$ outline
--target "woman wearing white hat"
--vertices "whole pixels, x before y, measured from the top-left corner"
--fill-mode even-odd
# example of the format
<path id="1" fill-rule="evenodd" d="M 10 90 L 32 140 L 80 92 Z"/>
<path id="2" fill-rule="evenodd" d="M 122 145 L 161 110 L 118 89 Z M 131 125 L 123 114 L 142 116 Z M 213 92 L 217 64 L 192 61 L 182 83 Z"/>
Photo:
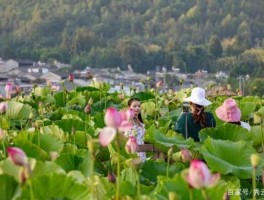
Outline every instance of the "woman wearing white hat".
<path id="1" fill-rule="evenodd" d="M 202 129 L 208 127 L 215 127 L 216 123 L 213 114 L 210 112 L 205 112 L 205 107 L 211 104 L 211 102 L 206 99 L 205 96 L 205 91 L 204 89 L 199 87 L 194 87 L 191 93 L 191 96 L 183 100 L 190 103 L 189 104 L 191 112 L 183 112 L 179 117 L 177 121 L 175 131 L 178 133 L 182 134 L 186 139 L 190 137 L 194 139 L 194 141 L 199 141 L 198 132 Z"/>

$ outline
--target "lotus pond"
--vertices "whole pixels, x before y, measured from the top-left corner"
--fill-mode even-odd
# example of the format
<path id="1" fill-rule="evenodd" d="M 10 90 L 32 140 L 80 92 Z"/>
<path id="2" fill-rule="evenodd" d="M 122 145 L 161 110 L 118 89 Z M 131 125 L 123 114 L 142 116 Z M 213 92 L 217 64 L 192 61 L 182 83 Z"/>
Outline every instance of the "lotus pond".
<path id="1" fill-rule="evenodd" d="M 264 100 L 258 96 L 235 97 L 242 112 L 242 121 L 250 122 L 251 132 L 237 125 L 223 123 L 218 119 L 216 128 L 206 128 L 199 132 L 200 142 L 195 142 L 190 138 L 186 140 L 179 134 L 174 131 L 176 121 L 182 110 L 182 99 L 189 95 L 191 88 L 178 91 L 170 90 L 166 93 L 160 93 L 154 89 L 138 92 L 132 89 L 129 96 L 122 91 L 109 94 L 110 86 L 105 83 L 94 82 L 88 87 L 77 87 L 73 90 L 54 91 L 51 86 L 40 87 L 36 86 L 29 95 L 20 94 L 10 99 L 1 99 L 0 118 L 0 200 L 53 200 L 70 199 L 75 200 L 98 199 L 121 199 L 194 200 L 205 199 L 210 200 L 235 199 L 264 199 L 264 191 L 262 177 L 264 162 L 263 156 L 264 146 Z M 99 138 L 100 131 L 106 126 L 104 118 L 107 108 L 125 109 L 130 95 L 136 97 L 141 100 L 141 108 L 144 121 L 146 127 L 145 142 L 153 144 L 160 152 L 147 152 L 148 159 L 142 164 L 135 153 L 127 153 L 125 147 L 126 141 L 119 132 L 114 141 L 106 146 L 100 145 Z M 198 164 L 199 170 L 207 176 L 194 183 L 192 174 L 195 169 L 194 161 L 204 161 L 202 166 Z M 206 108 L 214 114 L 214 110 L 228 97 L 209 97 L 213 104 Z M 19 152 L 12 158 L 12 152 L 18 148 Z M 217 175 L 213 185 L 208 183 Z"/>

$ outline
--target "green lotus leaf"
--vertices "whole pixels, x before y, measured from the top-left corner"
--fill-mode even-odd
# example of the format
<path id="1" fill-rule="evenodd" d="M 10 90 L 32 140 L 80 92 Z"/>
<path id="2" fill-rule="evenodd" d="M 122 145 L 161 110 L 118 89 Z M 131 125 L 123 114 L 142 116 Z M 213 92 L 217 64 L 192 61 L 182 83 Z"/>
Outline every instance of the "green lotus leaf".
<path id="1" fill-rule="evenodd" d="M 90 188 L 83 184 L 81 184 L 75 181 L 73 177 L 67 176 L 63 174 L 59 174 L 51 173 L 52 174 L 41 176 L 36 177 L 38 178 L 32 178 L 31 180 L 31 184 L 26 184 L 23 188 L 21 196 L 16 199 L 20 200 L 31 199 L 31 194 L 33 194 L 35 200 L 36 199 L 59 199 L 80 200 L 89 199 Z"/>
<path id="2" fill-rule="evenodd" d="M 155 107 L 156 107 L 154 102 L 149 102 L 151 101 L 147 102 L 141 103 L 141 111 L 144 115 L 153 116 L 154 116 L 156 112 L 155 111 Z"/>
<path id="3" fill-rule="evenodd" d="M 48 161 L 43 162 L 41 161 L 37 161 L 35 166 L 33 170 L 32 176 L 35 177 L 39 176 L 48 175 L 53 173 L 60 174 L 66 174 L 66 173 L 62 168 L 62 167 L 58 165 L 54 162 Z"/>
<path id="4" fill-rule="evenodd" d="M 87 146 L 87 142 L 90 138 L 91 140 L 91 136 L 86 134 L 84 131 L 75 131 L 77 132 L 73 135 L 72 133 L 69 137 L 69 140 L 67 141 L 71 141 L 70 142 L 75 144 L 77 147 L 82 148 L 86 148 Z"/>
<path id="5" fill-rule="evenodd" d="M 146 141 L 151 143 L 155 145 L 154 146 L 160 149 L 161 151 L 166 152 L 167 152 L 170 147 L 177 147 L 178 149 L 185 148 L 190 148 L 190 147 L 195 145 L 194 141 L 190 138 L 189 137 L 186 141 L 181 135 L 171 136 L 169 137 L 158 130 L 153 126 L 150 126 L 146 131 L 145 139 Z"/>
<path id="6" fill-rule="evenodd" d="M 135 94 L 132 96 L 140 100 L 141 102 L 150 100 L 151 99 L 155 99 L 155 95 L 154 95 L 150 92 L 139 92 Z"/>
<path id="7" fill-rule="evenodd" d="M 53 95 L 49 94 L 47 96 L 43 96 L 43 100 L 42 101 L 44 105 L 52 104 L 55 103 L 55 99 Z"/>
<path id="8" fill-rule="evenodd" d="M 165 162 L 156 162 L 152 160 L 150 160 L 145 162 L 142 168 L 141 174 L 140 175 L 145 178 L 144 179 L 148 180 L 153 183 L 156 183 L 157 181 L 157 176 L 160 175 L 166 176 L 167 172 L 167 163 Z M 175 163 L 170 165 L 169 166 L 169 176 L 171 177 L 178 173 L 186 167 L 181 163 Z"/>
<path id="9" fill-rule="evenodd" d="M 68 101 L 66 105 L 68 106 L 73 105 L 74 105 L 77 104 L 75 105 L 85 106 L 86 102 L 86 100 L 84 96 L 80 94 L 77 94 L 76 96 L 69 101 Z"/>
<path id="10" fill-rule="evenodd" d="M 249 117 L 249 115 L 253 113 L 256 107 L 256 102 L 240 102 L 239 105 L 239 107 L 241 111 L 242 117 L 241 115 L 241 120 L 247 121 Z"/>
<path id="11" fill-rule="evenodd" d="M 9 158 L 7 158 L 3 160 L 0 163 L 0 174 L 4 174 L 12 176 L 18 183 L 19 181 L 19 175 L 21 167 L 14 165 Z"/>
<path id="12" fill-rule="evenodd" d="M 58 137 L 54 135 L 50 134 L 35 134 L 33 139 L 32 142 L 37 145 L 42 149 L 46 151 L 49 155 L 50 152 L 61 152 L 63 148 L 63 141 Z"/>
<path id="13" fill-rule="evenodd" d="M 61 106 L 62 107 L 66 105 L 66 94 L 63 90 L 62 92 L 55 93 L 54 97 L 56 102 L 57 107 L 58 106 Z"/>
<path id="14" fill-rule="evenodd" d="M 77 182 L 81 184 L 82 183 L 85 181 L 85 178 L 81 172 L 77 170 L 72 170 L 74 171 L 70 171 L 67 175 L 68 176 L 73 177 Z"/>
<path id="15" fill-rule="evenodd" d="M 66 114 L 62 116 L 62 119 L 71 119 L 78 120 L 82 121 L 82 120 L 79 116 L 70 114 Z"/>
<path id="16" fill-rule="evenodd" d="M 35 88 L 34 91 L 35 95 L 38 96 L 43 96 L 43 97 L 48 95 L 51 94 L 51 88 L 49 87 L 39 87 L 39 86 Z"/>
<path id="17" fill-rule="evenodd" d="M 45 150 L 41 149 L 38 145 L 33 143 L 29 141 L 21 140 L 15 140 L 14 142 L 16 147 L 23 149 L 27 156 L 30 157 L 34 158 L 38 160 L 47 160 L 49 159 L 49 155 Z"/>
<path id="18" fill-rule="evenodd" d="M 126 168 L 122 170 L 121 175 L 121 180 L 126 182 L 126 181 L 130 183 L 131 183 L 132 187 L 135 187 L 137 183 L 138 179 L 138 173 L 135 168 Z"/>
<path id="19" fill-rule="evenodd" d="M 63 129 L 64 132 L 72 133 L 72 131 L 78 131 L 76 130 L 83 131 L 85 130 L 85 123 L 82 121 L 75 119 L 62 119 L 64 120 L 60 120 L 53 123 Z"/>
<path id="20" fill-rule="evenodd" d="M 263 106 L 255 113 L 263 118 L 262 119 L 264 118 L 264 106 Z"/>
<path id="21" fill-rule="evenodd" d="M 253 146 L 257 148 L 258 147 L 262 145 L 263 142 L 264 144 L 264 127 L 260 126 L 251 126 L 251 130 L 250 132 L 252 135 L 253 142 Z"/>
<path id="22" fill-rule="evenodd" d="M 57 152 L 61 152 L 63 148 L 63 141 L 58 137 L 54 135 L 50 134 L 40 134 L 34 133 L 34 134 L 26 132 L 27 131 L 21 131 L 14 139 L 14 143 L 18 146 L 24 147 L 25 143 L 31 143 L 30 146 L 31 146 L 37 151 L 41 151 L 44 157 L 46 157 L 46 154 L 49 155 L 51 151 L 52 152 L 56 151 Z M 42 152 L 45 151 L 46 153 Z"/>
<path id="23" fill-rule="evenodd" d="M 48 134 L 57 136 L 62 142 L 64 139 L 64 135 L 65 135 L 63 130 L 59 127 L 56 125 L 48 125 L 50 126 L 45 126 L 40 129 L 40 133 L 43 134 Z"/>
<path id="24" fill-rule="evenodd" d="M 252 134 L 246 129 L 238 125 L 227 123 L 224 124 L 215 128 L 208 128 L 202 129 L 199 133 L 199 137 L 202 143 L 203 142 L 207 139 L 206 138 L 210 137 L 214 139 L 229 140 L 236 142 L 235 141 L 245 140 L 250 142 L 252 139 Z"/>
<path id="25" fill-rule="evenodd" d="M 84 176 L 86 177 L 91 175 L 92 173 L 93 163 L 90 156 L 89 152 L 86 150 L 80 150 L 76 151 L 76 154 L 67 153 L 63 153 L 57 158 L 55 162 L 63 168 L 67 173 L 73 170 L 77 170 L 81 171 Z"/>
<path id="26" fill-rule="evenodd" d="M 90 92 L 95 91 L 99 91 L 99 89 L 94 87 L 86 86 L 84 87 L 77 87 L 74 89 L 78 92 L 89 91 Z"/>
<path id="27" fill-rule="evenodd" d="M 9 101 L 8 103 L 8 107 L 6 112 L 6 116 L 10 118 L 11 119 L 28 119 L 30 115 L 32 109 L 31 105 L 30 107 L 29 105 L 14 101 Z"/>
<path id="28" fill-rule="evenodd" d="M 94 119 L 95 127 L 101 128 L 105 127 L 104 118 L 104 113 L 100 112 L 99 112 L 94 115 Z"/>
<path id="29" fill-rule="evenodd" d="M 232 174 L 242 179 L 246 179 L 252 177 L 252 167 L 250 159 L 252 153 L 256 153 L 255 149 L 246 141 L 240 141 L 236 142 L 224 140 L 214 140 L 210 138 L 207 138 L 204 143 L 203 147 L 201 148 L 201 152 L 210 169 L 220 172 L 222 174 Z M 263 165 L 263 160 L 260 164 Z"/>
<path id="30" fill-rule="evenodd" d="M 8 129 L 10 126 L 10 122 L 8 118 L 6 117 L 8 116 L 1 116 L 0 119 L 0 128 L 4 130 Z"/>
<path id="31" fill-rule="evenodd" d="M 14 195 L 15 196 L 18 185 L 18 183 L 13 177 L 6 174 L 2 174 L 4 175 L 0 175 L 0 194 L 1 200 L 8 200 L 13 199 Z"/>

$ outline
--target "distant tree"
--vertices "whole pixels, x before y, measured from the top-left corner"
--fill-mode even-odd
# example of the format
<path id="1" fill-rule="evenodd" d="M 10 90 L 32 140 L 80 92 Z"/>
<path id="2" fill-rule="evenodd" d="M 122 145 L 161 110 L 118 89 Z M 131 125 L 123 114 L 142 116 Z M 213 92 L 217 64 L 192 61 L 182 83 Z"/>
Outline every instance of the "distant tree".
<path id="1" fill-rule="evenodd" d="M 123 63 L 125 66 L 130 65 L 131 65 L 134 70 L 139 72 L 143 70 L 142 61 L 143 60 L 145 55 L 145 51 L 143 47 L 138 43 L 134 41 L 127 39 L 123 40 L 120 40 L 117 45 L 117 51 L 121 58 Z"/>
<path id="2" fill-rule="evenodd" d="M 248 91 L 246 91 L 250 94 L 248 95 L 257 95 L 261 97 L 263 97 L 264 95 L 264 86 L 263 88 L 264 82 L 264 78 L 257 78 L 253 80 L 249 85 Z"/>
<path id="3" fill-rule="evenodd" d="M 214 35 L 212 36 L 211 36 L 208 46 L 209 53 L 210 53 L 216 57 L 217 58 L 222 56 L 223 50 L 220 39 L 215 35 Z"/>

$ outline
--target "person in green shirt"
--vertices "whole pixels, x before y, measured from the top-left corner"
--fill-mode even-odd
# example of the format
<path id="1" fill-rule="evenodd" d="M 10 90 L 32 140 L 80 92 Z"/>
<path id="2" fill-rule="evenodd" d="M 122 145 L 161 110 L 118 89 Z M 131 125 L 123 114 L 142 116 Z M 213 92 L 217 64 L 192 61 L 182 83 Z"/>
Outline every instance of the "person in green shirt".
<path id="1" fill-rule="evenodd" d="M 216 122 L 212 113 L 210 112 L 205 112 L 205 107 L 211 104 L 211 102 L 205 98 L 205 91 L 204 89 L 199 87 L 194 87 L 191 93 L 191 96 L 185 99 L 184 100 L 184 101 L 189 103 L 190 113 L 188 110 L 184 109 L 177 121 L 175 131 L 178 133 L 182 134 L 185 138 L 186 139 L 190 137 L 194 139 L 194 141 L 198 142 L 199 141 L 198 132 L 202 129 L 208 127 L 214 127 L 216 126 Z"/>

